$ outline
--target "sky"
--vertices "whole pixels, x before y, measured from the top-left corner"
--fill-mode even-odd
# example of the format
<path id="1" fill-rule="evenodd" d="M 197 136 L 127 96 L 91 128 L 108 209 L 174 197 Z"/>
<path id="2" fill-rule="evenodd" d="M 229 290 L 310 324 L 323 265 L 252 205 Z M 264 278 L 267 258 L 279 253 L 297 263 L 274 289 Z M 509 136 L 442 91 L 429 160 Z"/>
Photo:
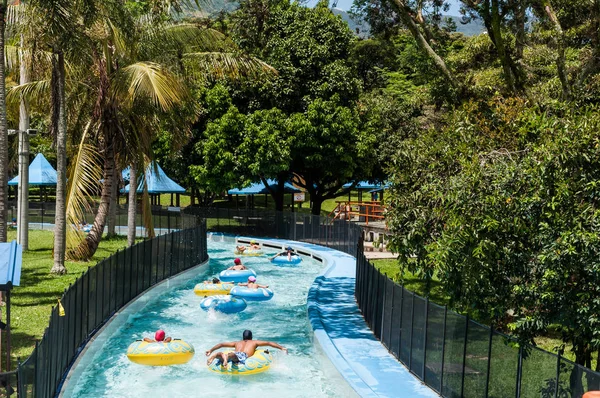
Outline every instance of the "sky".
<path id="1" fill-rule="evenodd" d="M 459 8 L 460 10 L 460 4 L 459 0 L 448 0 L 450 7 L 446 15 L 460 16 Z M 337 7 L 338 8 L 346 11 L 350 10 L 351 6 L 352 6 L 353 0 L 338 0 Z M 317 0 L 309 0 L 306 5 L 313 6 L 319 1 Z M 330 4 L 334 1 L 330 0 Z"/>

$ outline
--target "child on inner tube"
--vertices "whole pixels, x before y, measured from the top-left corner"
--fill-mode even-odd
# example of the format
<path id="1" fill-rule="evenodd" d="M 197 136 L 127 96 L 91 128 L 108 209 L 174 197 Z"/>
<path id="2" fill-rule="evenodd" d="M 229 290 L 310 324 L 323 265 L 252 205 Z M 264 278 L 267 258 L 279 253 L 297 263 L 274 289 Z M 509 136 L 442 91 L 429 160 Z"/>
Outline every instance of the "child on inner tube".
<path id="1" fill-rule="evenodd" d="M 292 247 L 291 246 L 287 246 L 285 251 L 278 253 L 270 259 L 272 260 L 279 256 L 282 256 L 287 255 L 288 261 L 291 261 L 291 256 L 296 254 Z"/>
<path id="2" fill-rule="evenodd" d="M 248 282 L 246 283 L 238 283 L 239 286 L 246 286 L 250 289 L 266 288 L 270 287 L 267 285 L 263 285 L 256 283 L 256 278 L 253 276 L 249 276 L 248 278 Z"/>
<path id="3" fill-rule="evenodd" d="M 239 271 L 248 269 L 244 266 L 239 258 L 236 258 L 234 261 L 234 266 L 229 267 L 228 270 L 236 270 Z"/>
<path id="4" fill-rule="evenodd" d="M 160 342 L 167 343 L 173 340 L 172 339 L 171 337 L 166 337 L 164 330 L 157 330 L 155 333 L 154 340 L 147 337 L 143 339 L 143 341 L 151 343 L 155 343 Z"/>

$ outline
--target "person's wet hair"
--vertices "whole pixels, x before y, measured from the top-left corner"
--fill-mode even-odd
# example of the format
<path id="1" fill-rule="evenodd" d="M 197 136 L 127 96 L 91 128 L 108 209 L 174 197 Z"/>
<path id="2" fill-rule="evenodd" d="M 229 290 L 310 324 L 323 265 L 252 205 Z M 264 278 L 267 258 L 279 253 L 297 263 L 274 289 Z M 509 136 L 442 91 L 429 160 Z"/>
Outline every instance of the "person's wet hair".
<path id="1" fill-rule="evenodd" d="M 213 285 L 214 284 L 220 283 L 220 280 L 217 278 L 213 278 L 212 281 Z"/>
<path id="2" fill-rule="evenodd" d="M 249 330 L 245 330 L 243 333 L 243 340 L 252 340 L 252 332 Z"/>

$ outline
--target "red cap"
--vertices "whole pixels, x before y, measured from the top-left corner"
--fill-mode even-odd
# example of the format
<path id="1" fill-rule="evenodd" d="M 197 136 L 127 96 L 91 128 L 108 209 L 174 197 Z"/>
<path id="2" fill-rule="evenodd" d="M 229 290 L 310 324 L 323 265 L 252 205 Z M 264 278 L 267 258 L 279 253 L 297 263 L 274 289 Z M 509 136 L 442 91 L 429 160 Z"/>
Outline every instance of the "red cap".
<path id="1" fill-rule="evenodd" d="M 241 262 L 240 258 L 236 258 L 234 261 L 234 262 L 236 265 L 241 264 Z"/>
<path id="2" fill-rule="evenodd" d="M 157 330 L 155 334 L 155 339 L 157 342 L 162 341 L 165 339 L 165 332 L 162 330 Z"/>

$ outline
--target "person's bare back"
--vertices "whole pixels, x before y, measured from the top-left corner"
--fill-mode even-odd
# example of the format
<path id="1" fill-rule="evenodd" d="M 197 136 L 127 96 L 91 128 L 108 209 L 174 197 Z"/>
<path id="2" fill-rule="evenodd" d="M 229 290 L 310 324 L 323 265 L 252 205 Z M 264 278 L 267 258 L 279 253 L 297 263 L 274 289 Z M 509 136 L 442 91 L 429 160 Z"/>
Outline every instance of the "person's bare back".
<path id="1" fill-rule="evenodd" d="M 207 365 L 210 365 L 215 358 L 220 358 L 222 366 L 226 368 L 229 361 L 239 362 L 244 363 L 246 358 L 248 358 L 255 354 L 256 350 L 259 346 L 270 346 L 282 350 L 287 353 L 287 349 L 276 343 L 268 341 L 252 340 L 252 332 L 246 329 L 243 334 L 244 340 L 241 341 L 220 343 L 215 346 L 206 352 L 207 357 L 208 355 Z M 224 353 L 226 352 L 215 352 L 215 350 L 224 347 L 230 347 L 234 348 L 234 352 Z"/>

